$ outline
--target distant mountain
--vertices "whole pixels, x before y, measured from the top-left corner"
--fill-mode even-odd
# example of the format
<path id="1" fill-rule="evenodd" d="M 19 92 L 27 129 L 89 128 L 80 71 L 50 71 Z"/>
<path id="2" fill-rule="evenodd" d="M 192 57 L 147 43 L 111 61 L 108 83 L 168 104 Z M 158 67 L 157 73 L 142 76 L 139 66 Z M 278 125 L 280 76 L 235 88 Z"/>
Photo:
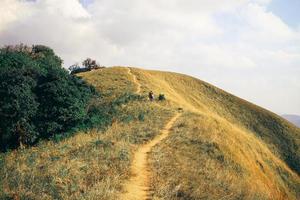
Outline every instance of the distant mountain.
<path id="1" fill-rule="evenodd" d="M 294 124 L 298 127 L 300 128 L 300 116 L 296 115 L 292 115 L 286 114 L 284 115 L 282 115 L 282 117 Z"/>

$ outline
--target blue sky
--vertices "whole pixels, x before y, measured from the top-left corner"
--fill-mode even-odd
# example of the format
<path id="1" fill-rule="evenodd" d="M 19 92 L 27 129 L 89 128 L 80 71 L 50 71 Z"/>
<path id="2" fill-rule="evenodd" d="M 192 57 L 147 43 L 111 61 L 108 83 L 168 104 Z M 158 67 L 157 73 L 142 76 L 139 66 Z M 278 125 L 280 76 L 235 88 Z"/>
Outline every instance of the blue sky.
<path id="1" fill-rule="evenodd" d="M 300 114 L 300 15 L 300 0 L 158 0 L 154 1 L 144 0 L 39 0 L 32 1 L 16 0 L 0 0 L 0 45 L 23 43 L 30 44 L 43 44 L 52 47 L 63 60 L 66 67 L 87 57 L 91 57 L 97 60 L 102 64 L 108 66 L 129 66 L 185 73 L 206 81 L 234 94 L 279 114 Z"/>
<path id="2" fill-rule="evenodd" d="M 300 1 L 298 0 L 272 0 L 272 1 L 268 7 L 269 8 L 267 9 L 271 11 L 279 17 L 285 22 L 291 26 L 296 28 L 299 27 L 300 27 Z"/>
<path id="3" fill-rule="evenodd" d="M 86 7 L 87 6 L 93 2 L 95 0 L 81 0 L 79 1 L 83 4 L 82 5 Z"/>

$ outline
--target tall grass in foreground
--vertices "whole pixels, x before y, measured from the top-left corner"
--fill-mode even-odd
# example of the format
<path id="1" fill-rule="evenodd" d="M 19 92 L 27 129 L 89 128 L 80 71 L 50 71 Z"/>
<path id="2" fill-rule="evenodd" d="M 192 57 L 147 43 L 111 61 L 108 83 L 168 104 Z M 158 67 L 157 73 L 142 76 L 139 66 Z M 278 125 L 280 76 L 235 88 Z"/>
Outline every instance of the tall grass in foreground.
<path id="1" fill-rule="evenodd" d="M 173 127 L 172 133 L 168 139 L 154 148 L 150 156 L 153 177 L 151 183 L 153 190 L 153 199 L 177 200 L 212 199 L 299 199 L 300 195 L 300 184 L 299 177 L 285 165 L 286 164 L 273 155 L 263 143 L 252 135 L 243 133 L 229 124 L 225 124 L 208 116 L 190 113 L 182 116 Z"/>
<path id="2" fill-rule="evenodd" d="M 170 132 L 170 136 L 155 147 L 150 155 L 150 168 L 152 175 L 151 183 L 154 199 L 178 200 L 211 199 L 300 199 L 299 156 L 299 142 L 300 130 L 272 113 L 229 94 L 202 81 L 181 74 L 132 69 L 142 87 L 141 94 L 133 94 L 136 88 L 127 68 L 115 67 L 78 74 L 97 88 L 101 95 L 91 106 L 102 106 L 109 105 L 113 107 L 113 112 L 107 111 L 110 118 L 104 129 L 100 118 L 100 127 L 76 134 L 72 137 L 60 139 L 56 141 L 45 141 L 31 148 L 17 150 L 0 155 L 0 199 L 10 199 L 15 196 L 25 199 L 117 199 L 118 193 L 123 190 L 122 185 L 129 176 L 129 167 L 132 160 L 132 155 L 139 145 L 153 138 L 161 129 L 179 107 L 184 113 Z M 167 101 L 148 102 L 145 98 L 151 89 L 155 94 L 164 93 Z M 89 123 L 96 123 L 98 119 L 96 114 Z"/>
<path id="3" fill-rule="evenodd" d="M 98 102 L 92 102 L 92 106 L 105 106 L 109 105 L 113 107 L 113 112 L 110 108 L 106 112 L 112 112 L 109 116 L 112 124 L 103 129 L 101 124 L 94 129 L 78 133 L 72 137 L 60 138 L 50 141 L 45 141 L 40 143 L 34 147 L 22 149 L 0 154 L 0 199 L 9 199 L 13 198 L 30 199 L 116 199 L 117 194 L 122 191 L 121 183 L 130 176 L 129 172 L 129 168 L 133 153 L 137 147 L 151 139 L 158 133 L 165 123 L 172 115 L 173 111 L 158 104 L 151 103 L 145 100 L 144 95 L 133 95 L 134 85 L 130 82 L 130 78 L 127 74 L 126 69 L 118 68 L 81 74 L 86 80 L 92 83 L 101 92 L 101 97 Z M 95 120 L 88 123 L 94 123 L 99 120 L 95 114 Z M 108 119 L 99 119 L 103 121 Z"/>
<path id="4" fill-rule="evenodd" d="M 137 146 L 149 140 L 159 133 L 165 122 L 172 116 L 172 112 L 161 108 L 147 102 L 130 102 L 122 107 L 116 120 L 107 130 L 98 132 L 95 130 L 77 134 L 73 137 L 64 139 L 58 143 L 51 141 L 40 143 L 38 146 L 22 150 L 13 151 L 5 154 L 1 154 L 1 169 L 0 173 L 1 185 L 2 190 L 0 194 L 0 199 L 11 198 L 15 195 L 23 199 L 115 199 L 117 194 L 122 190 L 121 184 L 129 175 L 129 168 L 133 153 Z"/>

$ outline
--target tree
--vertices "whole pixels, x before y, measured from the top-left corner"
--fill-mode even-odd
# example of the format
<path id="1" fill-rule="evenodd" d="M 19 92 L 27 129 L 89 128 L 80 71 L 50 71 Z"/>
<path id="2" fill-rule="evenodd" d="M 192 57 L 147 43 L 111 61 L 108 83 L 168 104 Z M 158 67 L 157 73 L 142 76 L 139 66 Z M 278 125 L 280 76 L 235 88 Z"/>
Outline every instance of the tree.
<path id="1" fill-rule="evenodd" d="M 24 69 L 13 69 L 11 70 L 5 70 L 0 72 L 0 120 L 1 149 L 13 148 L 20 144 L 24 144 L 33 143 L 37 138 L 37 134 L 35 126 L 32 122 L 37 112 L 39 104 L 36 100 L 36 97 L 33 92 L 33 89 L 36 85 L 37 81 L 32 78 Z"/>
<path id="2" fill-rule="evenodd" d="M 77 73 L 89 71 L 91 70 L 87 68 L 82 68 L 76 63 L 72 65 L 69 67 L 69 70 L 72 75 Z"/>
<path id="3" fill-rule="evenodd" d="M 21 52 L 28 53 L 28 54 L 32 53 L 32 47 L 25 45 L 22 43 L 21 44 L 13 45 L 6 45 L 3 49 L 7 51 L 14 52 Z"/>
<path id="4" fill-rule="evenodd" d="M 43 82 L 44 83 L 39 84 L 37 88 L 38 100 L 41 105 L 38 114 L 39 123 L 39 131 L 42 135 L 42 137 L 47 138 L 49 135 L 52 136 L 58 132 L 66 131 L 73 127 L 82 120 L 86 117 L 86 106 L 89 100 L 92 95 L 90 88 L 86 86 L 86 84 L 78 79 L 77 77 L 73 77 L 63 72 L 57 71 L 51 71 Z"/>
<path id="5" fill-rule="evenodd" d="M 80 70 L 80 67 L 78 63 L 76 63 L 70 66 L 68 67 L 70 68 L 68 68 L 71 73 L 74 71 L 78 70 L 79 68 Z"/>
<path id="6" fill-rule="evenodd" d="M 0 49 L 0 149 L 4 150 L 17 147 L 21 144 L 33 144 L 42 138 L 47 138 L 70 130 L 85 119 L 87 112 L 87 106 L 91 97 L 95 94 L 95 90 L 78 77 L 72 76 L 61 66 L 62 60 L 57 56 L 51 48 L 40 45 L 34 45 L 30 51 L 22 45 L 20 46 L 11 46 Z"/>
<path id="7" fill-rule="evenodd" d="M 98 69 L 100 67 L 99 64 L 97 64 L 96 60 L 92 60 L 91 58 L 89 58 L 85 59 L 82 63 L 84 67 L 85 66 L 87 69 L 91 70 L 94 69 Z"/>

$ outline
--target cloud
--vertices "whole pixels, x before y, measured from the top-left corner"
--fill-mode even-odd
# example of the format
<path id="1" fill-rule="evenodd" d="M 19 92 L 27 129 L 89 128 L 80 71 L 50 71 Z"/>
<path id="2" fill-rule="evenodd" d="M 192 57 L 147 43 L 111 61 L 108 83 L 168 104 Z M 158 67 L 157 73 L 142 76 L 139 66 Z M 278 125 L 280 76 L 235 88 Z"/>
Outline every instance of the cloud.
<path id="1" fill-rule="evenodd" d="M 31 14 L 28 11 L 28 6 L 23 4 L 22 3 L 17 1 L 3 0 L 0 4 L 0 31 L 4 31 L 6 29 L 10 28 L 12 24 L 21 18 L 22 18 Z"/>
<path id="2" fill-rule="evenodd" d="M 159 0 L 155 1 L 137 0 L 90 0 L 86 1 L 70 0 L 63 1 L 57 0 L 38 0 L 34 1 L 14 0 L 1 0 L 0 5 L 0 45 L 23 42 L 30 44 L 35 44 L 39 43 L 51 46 L 64 60 L 67 66 L 86 57 L 91 57 L 95 58 L 105 65 L 117 65 L 140 66 L 154 69 L 177 71 L 190 74 L 213 83 L 240 96 L 278 112 L 292 112 L 300 114 L 300 94 L 297 95 L 299 87 L 300 39 L 300 32 L 299 27 L 290 27 L 267 8 L 272 0 Z M 294 105 L 282 105 L 283 96 L 288 99 L 293 99 Z M 276 95 L 276 87 L 284 95 Z M 283 89 L 289 86 L 289 91 Z M 260 88 L 260 84 L 266 86 Z"/>
<path id="3" fill-rule="evenodd" d="M 283 44 L 287 42 L 293 41 L 298 33 L 295 32 L 290 28 L 279 18 L 272 13 L 271 12 L 267 12 L 265 7 L 260 6 L 256 4 L 249 4 L 243 11 L 243 16 L 247 26 L 244 32 L 241 37 L 245 40 L 249 42 L 262 43 L 266 43 L 269 45 L 276 44 L 280 43 Z"/>

